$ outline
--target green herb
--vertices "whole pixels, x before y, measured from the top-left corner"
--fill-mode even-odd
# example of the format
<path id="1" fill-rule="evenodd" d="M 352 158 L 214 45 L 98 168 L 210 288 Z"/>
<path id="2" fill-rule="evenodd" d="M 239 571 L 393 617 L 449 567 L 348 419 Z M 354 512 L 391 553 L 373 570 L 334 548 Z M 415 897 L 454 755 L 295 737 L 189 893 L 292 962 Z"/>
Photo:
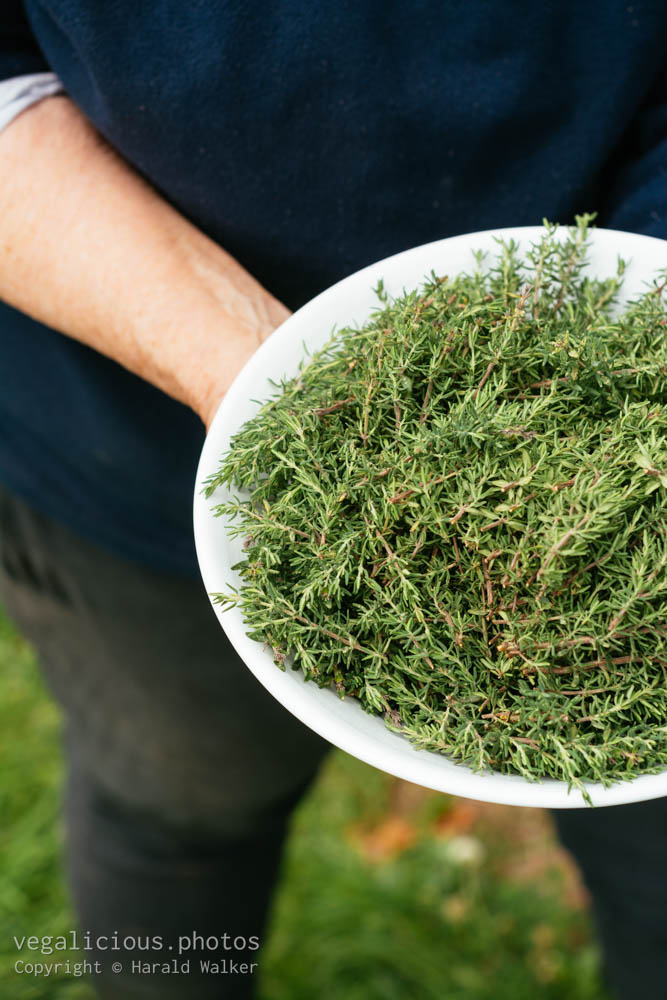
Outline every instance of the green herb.
<path id="1" fill-rule="evenodd" d="M 240 605 L 250 636 L 271 646 L 277 664 L 290 663 L 320 685 L 333 685 L 417 745 L 470 765 L 535 778 L 548 776 L 580 786 L 582 779 L 610 782 L 667 767 L 667 322 L 661 284 L 656 281 L 620 314 L 614 305 L 624 272 L 601 282 L 584 276 L 590 216 L 582 216 L 563 242 L 547 222 L 542 239 L 520 260 L 516 244 L 499 242 L 498 257 L 488 269 L 478 254 L 476 273 L 449 278 L 432 275 L 422 288 L 391 300 L 379 286 L 380 307 L 362 328 L 340 330 L 237 434 L 206 492 L 226 483 L 242 493 L 215 510 L 234 519 L 230 531 L 245 538 L 245 558 L 236 568 L 244 581 L 239 591 L 216 596 L 224 606 Z"/>

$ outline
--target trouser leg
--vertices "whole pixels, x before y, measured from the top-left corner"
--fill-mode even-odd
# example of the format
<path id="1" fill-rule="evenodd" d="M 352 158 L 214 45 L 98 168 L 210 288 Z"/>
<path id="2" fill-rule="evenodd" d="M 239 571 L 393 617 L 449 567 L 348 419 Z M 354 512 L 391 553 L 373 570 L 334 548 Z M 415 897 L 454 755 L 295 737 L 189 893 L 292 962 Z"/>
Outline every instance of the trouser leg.
<path id="1" fill-rule="evenodd" d="M 290 811 L 300 793 L 300 788 L 274 812 L 270 827 L 240 837 L 202 836 L 165 824 L 109 797 L 98 787 L 76 755 L 70 761 L 66 806 L 67 826 L 67 864 L 74 898 L 84 926 L 92 939 L 105 945 L 90 956 L 106 969 L 97 984 L 102 1000 L 125 1000 L 142 997 L 244 1000 L 254 994 L 269 902 L 278 871 Z M 145 971 L 153 963 L 170 965 L 170 973 Z M 121 947 L 114 951 L 115 940 L 104 941 L 114 931 Z M 122 970 L 113 972 L 113 963 L 120 963 Z"/>
<path id="2" fill-rule="evenodd" d="M 606 977 L 619 1000 L 638 1000 L 645 997 L 657 998 L 667 995 L 667 798 L 646 802 L 606 808 L 555 811 L 554 817 L 561 840 L 577 860 L 592 896 L 595 916 L 603 952 Z"/>
<path id="3" fill-rule="evenodd" d="M 69 859 L 81 927 L 111 936 L 114 932 L 166 938 L 178 934 L 250 936 L 242 928 L 262 927 L 290 810 L 317 770 L 328 746 L 281 708 L 252 677 L 224 637 L 200 582 L 153 572 L 106 553 L 30 510 L 11 496 L 0 495 L 0 596 L 24 635 L 35 644 L 50 688 L 64 709 L 71 766 L 68 817 Z M 120 983 L 109 971 L 109 954 L 103 955 L 105 997 L 248 997 L 253 977 L 218 976 L 217 981 L 133 976 Z"/>

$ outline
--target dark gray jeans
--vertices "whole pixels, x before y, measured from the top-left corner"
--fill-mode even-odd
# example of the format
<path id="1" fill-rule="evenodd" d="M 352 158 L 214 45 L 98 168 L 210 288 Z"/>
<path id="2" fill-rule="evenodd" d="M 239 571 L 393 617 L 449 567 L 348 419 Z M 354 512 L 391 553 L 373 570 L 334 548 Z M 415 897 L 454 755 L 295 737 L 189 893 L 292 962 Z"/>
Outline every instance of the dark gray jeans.
<path id="1" fill-rule="evenodd" d="M 195 950 L 183 956 L 192 959 L 190 975 L 113 974 L 111 961 L 168 961 L 176 956 L 179 935 L 230 936 L 216 952 L 199 947 L 204 958 L 251 964 L 259 959 L 253 938 L 261 939 L 289 816 L 328 750 L 328 745 L 287 713 L 255 680 L 225 639 L 200 581 L 156 573 L 103 551 L 35 512 L 0 489 L 0 600 L 24 635 L 35 645 L 50 689 L 65 713 L 68 780 L 66 812 L 68 869 L 82 929 L 92 934 L 163 938 L 163 949 L 95 953 L 105 971 L 97 983 L 103 998 L 246 998 L 252 994 L 256 974 L 236 972 L 198 977 Z"/>
<path id="2" fill-rule="evenodd" d="M 190 975 L 115 975 L 108 970 L 117 957 L 127 969 L 132 958 L 148 961 L 173 960 L 179 936 L 195 933 L 203 938 L 227 935 L 216 954 L 203 947 L 204 957 L 257 963 L 252 938 L 261 938 L 290 812 L 312 779 L 328 747 L 280 707 L 252 677 L 226 641 L 200 582 L 153 572 L 103 551 L 35 512 L 0 489 L 0 597 L 12 618 L 38 651 L 49 686 L 63 708 L 66 719 L 68 868 L 82 928 L 93 934 L 162 938 L 162 950 L 94 954 L 104 968 L 97 985 L 103 998 L 248 998 L 256 976 L 237 972 L 200 978 L 193 960 Z M 555 817 L 562 839 L 580 863 L 592 893 L 610 981 L 623 1000 L 664 996 L 667 977 L 667 799 L 635 806 L 558 812 Z"/>

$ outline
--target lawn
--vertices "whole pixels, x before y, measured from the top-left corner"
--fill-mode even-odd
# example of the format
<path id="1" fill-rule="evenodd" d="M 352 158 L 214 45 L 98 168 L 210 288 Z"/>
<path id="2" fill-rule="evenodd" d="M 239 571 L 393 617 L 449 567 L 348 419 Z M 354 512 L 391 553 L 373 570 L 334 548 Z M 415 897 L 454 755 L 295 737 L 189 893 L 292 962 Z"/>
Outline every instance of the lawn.
<path id="1" fill-rule="evenodd" d="M 261 957 L 261 1000 L 556 1000 L 605 1000 L 585 893 L 572 863 L 555 841 L 548 815 L 538 810 L 491 806 L 432 793 L 389 777 L 337 752 L 296 816 L 268 943 Z M 46 695 L 30 647 L 0 617 L 0 996 L 18 1000 L 94 1000 L 89 984 L 78 978 L 30 979 L 16 974 L 14 936 L 62 934 L 75 925 L 59 865 L 60 830 L 58 808 L 61 768 L 58 712 Z"/>

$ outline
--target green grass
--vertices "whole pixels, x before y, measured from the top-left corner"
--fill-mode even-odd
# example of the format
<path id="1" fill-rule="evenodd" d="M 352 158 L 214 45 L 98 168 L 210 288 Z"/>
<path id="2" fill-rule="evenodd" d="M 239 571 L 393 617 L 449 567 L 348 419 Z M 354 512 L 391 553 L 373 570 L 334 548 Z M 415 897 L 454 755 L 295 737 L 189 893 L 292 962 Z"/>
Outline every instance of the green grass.
<path id="1" fill-rule="evenodd" d="M 296 816 L 267 946 L 261 957 L 261 1000 L 520 1000 L 605 1000 L 585 897 L 570 862 L 556 845 L 547 816 L 538 811 L 486 806 L 431 793 L 391 778 L 341 754 L 334 754 L 317 785 Z M 32 979 L 16 975 L 14 936 L 60 934 L 75 926 L 60 868 L 58 807 L 61 773 L 58 712 L 45 694 L 31 650 L 0 617 L 0 996 L 19 1000 L 92 1000 L 93 994 L 86 981 L 69 977 Z"/>

